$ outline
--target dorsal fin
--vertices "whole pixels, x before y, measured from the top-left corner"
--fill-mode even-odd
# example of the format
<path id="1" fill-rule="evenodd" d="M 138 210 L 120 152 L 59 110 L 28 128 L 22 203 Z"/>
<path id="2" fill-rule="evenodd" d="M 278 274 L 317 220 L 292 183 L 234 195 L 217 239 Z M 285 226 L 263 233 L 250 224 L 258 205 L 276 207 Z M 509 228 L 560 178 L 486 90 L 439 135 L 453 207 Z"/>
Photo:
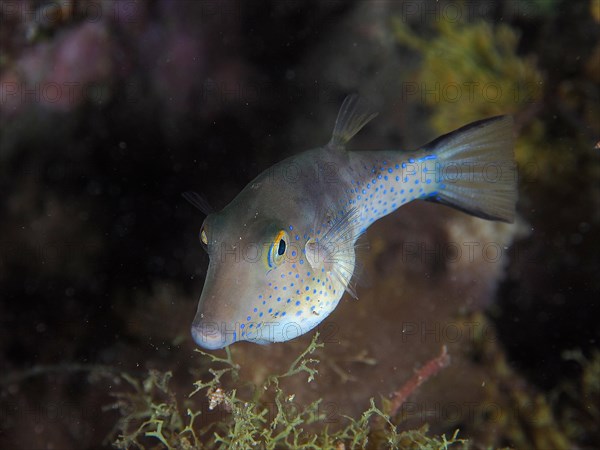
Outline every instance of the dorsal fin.
<path id="1" fill-rule="evenodd" d="M 182 197 L 206 215 L 208 215 L 214 212 L 214 209 L 208 202 L 204 197 L 197 193 L 192 191 L 188 191 L 181 193 Z"/>
<path id="2" fill-rule="evenodd" d="M 378 115 L 365 100 L 356 94 L 352 94 L 346 97 L 338 113 L 332 136 L 328 144 L 329 148 L 343 148 L 350 139 L 356 134 L 370 121 Z"/>

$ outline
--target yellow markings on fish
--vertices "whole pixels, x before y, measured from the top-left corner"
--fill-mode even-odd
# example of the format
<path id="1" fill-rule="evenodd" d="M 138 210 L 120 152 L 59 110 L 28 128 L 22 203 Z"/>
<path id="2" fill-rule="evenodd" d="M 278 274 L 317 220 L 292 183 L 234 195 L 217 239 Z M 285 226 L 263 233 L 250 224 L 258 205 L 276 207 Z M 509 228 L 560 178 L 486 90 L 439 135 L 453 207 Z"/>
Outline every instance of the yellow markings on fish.
<path id="1" fill-rule="evenodd" d="M 357 239 L 372 223 L 415 200 L 425 200 L 449 205 L 483 219 L 513 222 L 518 189 L 513 152 L 514 144 L 513 119 L 505 115 L 477 121 L 444 135 L 413 151 L 387 150 L 362 152 L 346 151 L 345 144 L 376 114 L 356 96 L 350 96 L 342 103 L 330 142 L 326 145 L 289 158 L 258 175 L 230 204 L 218 212 L 209 212 L 199 237 L 210 258 L 206 279 L 191 330 L 195 343 L 206 349 L 219 349 L 238 341 L 261 343 L 288 341 L 314 328 L 333 312 L 345 291 L 356 298 L 351 280 L 355 271 Z M 208 211 L 205 200 L 196 194 L 186 193 L 184 197 L 203 211 Z M 273 176 L 280 168 L 294 167 L 301 176 L 293 178 Z M 335 167 L 336 171 L 326 176 L 313 176 L 315 167 Z M 257 249 L 256 257 L 249 256 L 247 249 Z"/>
<path id="2" fill-rule="evenodd" d="M 269 252 L 267 254 L 267 262 L 270 269 L 280 265 L 283 262 L 285 253 L 288 246 L 288 241 L 287 234 L 284 230 L 280 230 L 273 241 L 270 246 Z"/>

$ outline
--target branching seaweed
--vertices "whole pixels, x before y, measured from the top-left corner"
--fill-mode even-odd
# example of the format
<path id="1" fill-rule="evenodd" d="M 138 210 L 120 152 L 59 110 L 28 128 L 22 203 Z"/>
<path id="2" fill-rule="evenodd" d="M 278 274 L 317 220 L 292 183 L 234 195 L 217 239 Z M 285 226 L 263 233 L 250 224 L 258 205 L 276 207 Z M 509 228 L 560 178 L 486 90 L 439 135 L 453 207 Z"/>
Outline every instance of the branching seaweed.
<path id="1" fill-rule="evenodd" d="M 235 381 L 239 378 L 239 365 L 233 362 L 230 349 L 227 347 L 225 348 L 226 354 L 226 358 L 222 358 L 210 353 L 197 349 L 195 351 L 210 359 L 212 363 L 223 364 L 227 367 L 217 370 L 210 367 L 209 371 L 213 378 L 207 382 L 197 381 L 193 384 L 197 388 L 188 395 L 191 397 L 203 389 L 208 388 L 210 390 L 214 390 L 218 389 L 221 383 L 221 378 L 226 374 L 230 374 Z"/>
<path id="2" fill-rule="evenodd" d="M 224 358 L 208 353 L 197 351 L 209 359 L 211 380 L 194 382 L 195 387 L 184 402 L 187 406 L 185 414 L 169 384 L 172 376 L 170 372 L 162 373 L 151 371 L 146 379 L 140 381 L 126 374 L 121 375 L 132 391 L 116 394 L 117 401 L 112 406 L 120 411 L 122 416 L 115 427 L 119 437 L 112 443 L 116 448 L 219 449 L 240 449 L 257 448 L 270 450 L 283 449 L 304 449 L 308 450 L 360 448 L 446 449 L 453 445 L 466 445 L 466 441 L 457 438 L 456 432 L 451 438 L 427 436 L 427 427 L 417 430 L 399 432 L 388 414 L 379 409 L 372 398 L 369 407 L 358 419 L 346 416 L 347 426 L 332 433 L 326 426 L 315 433 L 314 429 L 325 417 L 320 407 L 321 399 L 301 407 L 293 402 L 295 396 L 284 391 L 280 383 L 282 379 L 306 374 L 309 383 L 318 375 L 319 360 L 310 356 L 324 344 L 318 342 L 318 332 L 309 345 L 291 364 L 286 373 L 269 376 L 261 386 L 256 386 L 251 401 L 240 398 L 237 391 L 222 388 L 226 376 L 233 382 L 238 381 L 239 366 L 234 362 L 228 348 Z M 196 395 L 201 392 L 205 393 L 209 411 L 219 409 L 223 414 L 218 421 L 203 424 L 201 403 L 206 400 Z M 266 401 L 268 391 L 273 395 L 273 402 Z M 311 426 L 311 432 L 304 431 Z"/>
<path id="3" fill-rule="evenodd" d="M 168 385 L 172 376 L 171 372 L 161 373 L 157 371 L 151 370 L 148 377 L 141 382 L 127 374 L 122 374 L 122 378 L 133 388 L 133 392 L 115 394 L 117 401 L 109 407 L 119 409 L 122 415 L 115 428 L 121 432 L 119 438 L 113 442 L 114 447 L 122 449 L 137 448 L 145 448 L 139 440 L 144 437 L 155 438 L 164 444 L 166 448 L 177 448 L 174 442 L 184 439 L 189 442 L 183 434 L 190 434 L 196 444 L 198 440 L 194 433 L 193 424 L 194 420 L 199 413 L 194 413 L 188 410 L 189 422 L 184 426 L 184 419 L 180 413 L 179 406 L 175 395 Z"/>

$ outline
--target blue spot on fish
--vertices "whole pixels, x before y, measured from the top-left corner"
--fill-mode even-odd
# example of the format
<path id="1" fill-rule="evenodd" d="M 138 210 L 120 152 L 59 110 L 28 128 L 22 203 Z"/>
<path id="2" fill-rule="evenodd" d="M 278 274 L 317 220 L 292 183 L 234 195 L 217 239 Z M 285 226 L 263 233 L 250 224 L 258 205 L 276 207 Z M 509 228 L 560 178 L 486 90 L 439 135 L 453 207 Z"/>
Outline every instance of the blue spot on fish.
<path id="1" fill-rule="evenodd" d="M 434 154 L 417 153 L 413 158 L 399 151 L 371 152 L 352 152 L 344 149 L 345 141 L 358 130 L 353 128 L 364 125 L 365 114 L 351 102 L 345 103 L 343 120 L 338 121 L 330 146 L 315 150 L 290 159 L 303 174 L 308 172 L 332 155 L 335 146 L 343 157 L 335 160 L 337 166 L 332 185 L 314 177 L 299 177 L 296 183 L 276 183 L 277 192 L 269 192 L 276 184 L 267 182 L 271 172 L 266 170 L 256 181 L 263 189 L 246 189 L 216 217 L 207 217 L 202 238 L 237 249 L 252 244 L 267 244 L 268 251 L 259 254 L 259 264 L 234 264 L 230 261 L 212 259 L 194 324 L 193 335 L 198 344 L 213 349 L 228 345 L 237 340 L 251 340 L 250 335 L 258 336 L 265 313 L 275 325 L 284 325 L 289 321 L 279 319 L 287 315 L 303 316 L 295 321 L 302 334 L 315 327 L 331 313 L 347 286 L 345 275 L 352 276 L 355 267 L 354 248 L 358 236 L 372 223 L 411 200 L 432 195 L 480 215 L 484 213 L 510 220 L 510 213 L 496 205 L 511 205 L 514 185 L 502 185 L 503 190 L 492 189 L 461 177 L 446 187 L 436 176 L 434 162 L 418 169 L 427 176 L 421 178 L 416 166 L 408 170 L 406 165 L 440 158 L 440 164 L 459 164 L 464 160 L 489 161 L 508 160 L 511 152 L 498 148 L 510 131 L 508 120 L 495 118 L 481 126 L 462 129 L 457 132 L 461 139 L 440 138 L 433 147 L 428 147 Z M 209 317 L 225 329 L 221 340 L 201 339 L 201 325 L 206 324 L 205 317 Z M 274 326 L 266 339 L 274 341 L 287 340 Z M 425 186 L 433 182 L 440 191 L 429 194 Z M 499 190 L 507 195 L 503 202 L 494 202 Z M 475 193 L 482 201 L 473 206 Z M 211 305 L 228 305 L 209 311 Z M 239 324 L 238 333 L 230 332 Z M 272 282 L 278 276 L 281 282 Z M 301 307 L 306 300 L 308 308 Z M 257 329 L 256 333 L 244 330 Z"/>

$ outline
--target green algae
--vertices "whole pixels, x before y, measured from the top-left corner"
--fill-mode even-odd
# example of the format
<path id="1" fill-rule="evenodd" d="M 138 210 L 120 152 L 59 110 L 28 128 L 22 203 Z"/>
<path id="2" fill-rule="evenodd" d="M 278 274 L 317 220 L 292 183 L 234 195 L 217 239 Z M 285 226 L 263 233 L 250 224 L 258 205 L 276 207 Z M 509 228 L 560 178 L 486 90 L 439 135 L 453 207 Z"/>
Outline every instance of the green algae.
<path id="1" fill-rule="evenodd" d="M 343 428 L 332 433 L 325 424 L 317 433 L 305 431 L 306 427 L 320 423 L 326 417 L 319 400 L 300 407 L 294 401 L 295 395 L 280 388 L 280 380 L 289 377 L 306 377 L 309 384 L 318 374 L 318 360 L 310 356 L 323 344 L 317 342 L 318 332 L 309 345 L 294 361 L 284 374 L 269 376 L 262 386 L 253 386 L 254 394 L 248 399 L 238 394 L 238 389 L 222 389 L 222 383 L 225 376 L 237 381 L 239 366 L 233 360 L 228 349 L 224 358 L 200 351 L 203 361 L 209 363 L 210 380 L 195 382 L 195 389 L 182 401 L 170 387 L 171 372 L 150 371 L 146 379 L 138 379 L 126 374 L 121 375 L 130 387 L 128 391 L 115 394 L 116 400 L 110 409 L 118 409 L 121 415 L 114 431 L 119 436 L 112 441 L 115 447 L 121 449 L 139 448 L 196 449 L 208 448 L 227 449 L 313 449 L 380 448 L 437 450 L 467 447 L 468 441 L 458 438 L 458 430 L 449 439 L 445 436 L 430 436 L 426 426 L 420 429 L 399 432 L 389 416 L 371 400 L 369 408 L 358 418 L 346 417 L 347 425 Z M 204 422 L 203 397 L 209 401 L 208 409 L 220 411 L 218 421 Z M 247 391 L 246 386 L 239 386 L 239 391 Z M 269 392 L 273 394 L 272 401 Z"/>
<path id="2" fill-rule="evenodd" d="M 436 22 L 433 36 L 427 39 L 412 31 L 406 23 L 395 19 L 393 26 L 398 42 L 418 52 L 422 58 L 422 65 L 415 78 L 414 85 L 409 85 L 407 98 L 420 99 L 431 111 L 430 125 L 438 132 L 442 133 L 478 119 L 503 114 L 510 114 L 516 117 L 516 124 L 520 137 L 516 144 L 515 159 L 525 175 L 545 176 L 549 178 L 575 165 L 575 157 L 570 149 L 571 141 L 560 145 L 548 143 L 548 129 L 539 114 L 544 107 L 546 81 L 534 58 L 520 55 L 518 51 L 520 34 L 508 25 L 492 25 L 483 21 L 471 23 L 440 21 Z"/>
<path id="3" fill-rule="evenodd" d="M 499 114 L 514 114 L 540 100 L 543 92 L 543 77 L 532 58 L 525 58 L 517 54 L 519 34 L 507 25 L 493 26 L 486 22 L 465 23 L 444 21 L 437 21 L 433 37 L 426 39 L 416 34 L 402 20 L 394 20 L 393 25 L 397 41 L 419 52 L 423 59 L 421 68 L 416 76 L 420 97 L 426 105 L 431 107 L 431 124 L 439 132 L 457 128 L 467 122 Z"/>
<path id="4" fill-rule="evenodd" d="M 564 359 L 573 361 L 578 364 L 580 372 L 580 378 L 565 383 L 554 390 L 551 397 L 554 408 L 558 413 L 558 419 L 566 433 L 573 441 L 591 446 L 600 441 L 600 432 L 597 425 L 600 421 L 600 351 L 596 350 L 587 358 L 579 349 L 563 353 Z"/>

